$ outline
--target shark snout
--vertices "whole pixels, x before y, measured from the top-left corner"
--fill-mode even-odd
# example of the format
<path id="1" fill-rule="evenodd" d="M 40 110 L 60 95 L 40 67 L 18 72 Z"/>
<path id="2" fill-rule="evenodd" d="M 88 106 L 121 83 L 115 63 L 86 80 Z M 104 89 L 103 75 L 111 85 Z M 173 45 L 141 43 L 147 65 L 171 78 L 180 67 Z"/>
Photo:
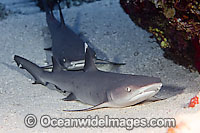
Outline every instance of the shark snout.
<path id="1" fill-rule="evenodd" d="M 144 101 L 158 93 L 161 87 L 162 87 L 162 83 L 153 83 L 155 84 L 148 85 L 143 87 L 139 89 L 133 94 L 129 100 L 129 105 L 133 105 L 141 102 Z"/>
<path id="2" fill-rule="evenodd" d="M 161 82 L 158 82 L 150 84 L 140 87 L 132 86 L 129 86 L 125 88 L 118 88 L 117 90 L 110 93 L 110 98 L 109 98 L 112 102 L 113 106 L 118 107 L 122 107 L 134 105 L 143 101 L 144 101 L 158 93 L 162 86 L 162 84 Z"/>
<path id="3" fill-rule="evenodd" d="M 162 83 L 155 83 L 148 85 L 140 88 L 139 90 L 138 88 L 138 92 L 139 94 L 149 92 L 158 92 L 162 86 Z M 137 95 L 137 94 L 136 93 L 136 95 Z"/>

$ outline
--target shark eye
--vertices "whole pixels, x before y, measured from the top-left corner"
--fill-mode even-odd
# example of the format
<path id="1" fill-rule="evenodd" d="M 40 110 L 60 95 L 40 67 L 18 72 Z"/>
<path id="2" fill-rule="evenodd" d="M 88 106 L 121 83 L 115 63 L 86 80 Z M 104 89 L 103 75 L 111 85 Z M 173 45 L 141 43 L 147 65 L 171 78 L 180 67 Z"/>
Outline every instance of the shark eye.
<path id="1" fill-rule="evenodd" d="M 126 90 L 127 92 L 131 92 L 131 88 L 127 87 Z"/>

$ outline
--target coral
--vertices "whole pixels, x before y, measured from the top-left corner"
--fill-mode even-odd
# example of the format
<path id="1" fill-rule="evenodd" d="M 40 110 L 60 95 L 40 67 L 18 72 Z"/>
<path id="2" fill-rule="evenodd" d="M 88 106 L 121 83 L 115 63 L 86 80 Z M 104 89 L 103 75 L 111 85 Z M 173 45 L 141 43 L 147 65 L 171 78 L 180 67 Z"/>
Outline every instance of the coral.
<path id="1" fill-rule="evenodd" d="M 153 33 L 153 34 L 156 38 L 158 42 L 160 42 L 161 49 L 162 48 L 170 48 L 170 46 L 167 39 L 164 35 L 164 32 L 160 30 L 157 28 L 155 28 L 149 27 L 149 32 Z"/>
<path id="2" fill-rule="evenodd" d="M 124 10 L 136 24 L 148 31 L 151 32 L 158 42 L 163 50 L 165 51 L 165 57 L 173 60 L 177 63 L 185 66 L 191 70 L 197 70 L 200 72 L 200 0 L 120 0 L 121 5 Z"/>

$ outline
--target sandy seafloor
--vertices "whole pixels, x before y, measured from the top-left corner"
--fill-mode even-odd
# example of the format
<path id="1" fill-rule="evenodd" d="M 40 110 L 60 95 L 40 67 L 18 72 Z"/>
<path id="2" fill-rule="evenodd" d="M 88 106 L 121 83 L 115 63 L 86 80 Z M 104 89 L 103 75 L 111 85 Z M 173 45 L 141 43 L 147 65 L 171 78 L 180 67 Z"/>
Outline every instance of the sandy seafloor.
<path id="1" fill-rule="evenodd" d="M 106 58 L 113 61 L 126 62 L 126 65 L 119 67 L 114 67 L 108 68 L 109 64 L 100 69 L 122 73 L 145 75 L 160 77 L 164 85 L 158 96 L 163 97 L 169 97 L 168 99 L 155 102 L 147 102 L 134 106 L 123 108 L 112 108 L 102 109 L 86 112 L 63 112 L 62 109 L 78 109 L 90 107 L 78 102 L 65 102 L 61 100 L 65 95 L 41 85 L 31 85 L 31 77 L 26 71 L 19 69 L 13 59 L 14 54 L 22 56 L 42 66 L 45 65 L 46 58 L 46 54 L 43 49 L 50 41 L 45 17 L 45 13 L 39 11 L 39 8 L 32 3 L 25 0 L 1 0 L 0 2 L 6 4 L 7 8 L 15 12 L 11 14 L 5 19 L 0 22 L 0 110 L 0 132 L 79 132 L 124 132 L 128 131 L 124 128 L 65 128 L 54 127 L 43 128 L 39 123 L 33 128 L 27 128 L 24 123 L 24 117 L 28 114 L 34 114 L 39 120 L 42 115 L 49 115 L 53 118 L 85 118 L 89 115 L 93 116 L 97 115 L 101 118 L 108 114 L 110 118 L 161 118 L 174 117 L 184 112 L 191 113 L 198 111 L 200 106 L 193 108 L 184 108 L 189 102 L 191 98 L 199 92 L 199 88 L 200 78 L 198 73 L 192 73 L 183 67 L 173 63 L 172 61 L 168 60 L 163 57 L 163 52 L 157 43 L 153 39 L 149 38 L 150 34 L 134 24 L 120 6 L 118 0 L 104 0 L 89 4 L 85 4 L 79 7 L 73 7 L 69 9 L 64 8 L 63 11 L 66 23 L 72 27 L 72 29 L 79 33 L 89 40 L 97 52 L 97 56 L 101 58 Z M 135 128 L 130 131 L 137 132 L 166 132 L 168 128 L 149 128 Z M 14 1 L 17 4 L 13 5 Z"/>

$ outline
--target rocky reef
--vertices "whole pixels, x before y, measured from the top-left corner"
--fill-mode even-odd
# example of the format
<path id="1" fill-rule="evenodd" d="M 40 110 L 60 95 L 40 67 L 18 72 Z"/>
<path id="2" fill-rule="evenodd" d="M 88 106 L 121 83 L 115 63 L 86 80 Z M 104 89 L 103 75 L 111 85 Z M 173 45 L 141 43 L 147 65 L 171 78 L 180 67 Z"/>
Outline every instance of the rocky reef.
<path id="1" fill-rule="evenodd" d="M 192 70 L 197 70 L 200 72 L 200 0 L 120 0 L 121 6 L 124 10 L 136 24 L 149 32 L 153 34 L 154 39 L 155 37 L 160 46 L 165 52 L 164 56 L 169 59 L 172 59 L 174 62 L 184 66 Z"/>

